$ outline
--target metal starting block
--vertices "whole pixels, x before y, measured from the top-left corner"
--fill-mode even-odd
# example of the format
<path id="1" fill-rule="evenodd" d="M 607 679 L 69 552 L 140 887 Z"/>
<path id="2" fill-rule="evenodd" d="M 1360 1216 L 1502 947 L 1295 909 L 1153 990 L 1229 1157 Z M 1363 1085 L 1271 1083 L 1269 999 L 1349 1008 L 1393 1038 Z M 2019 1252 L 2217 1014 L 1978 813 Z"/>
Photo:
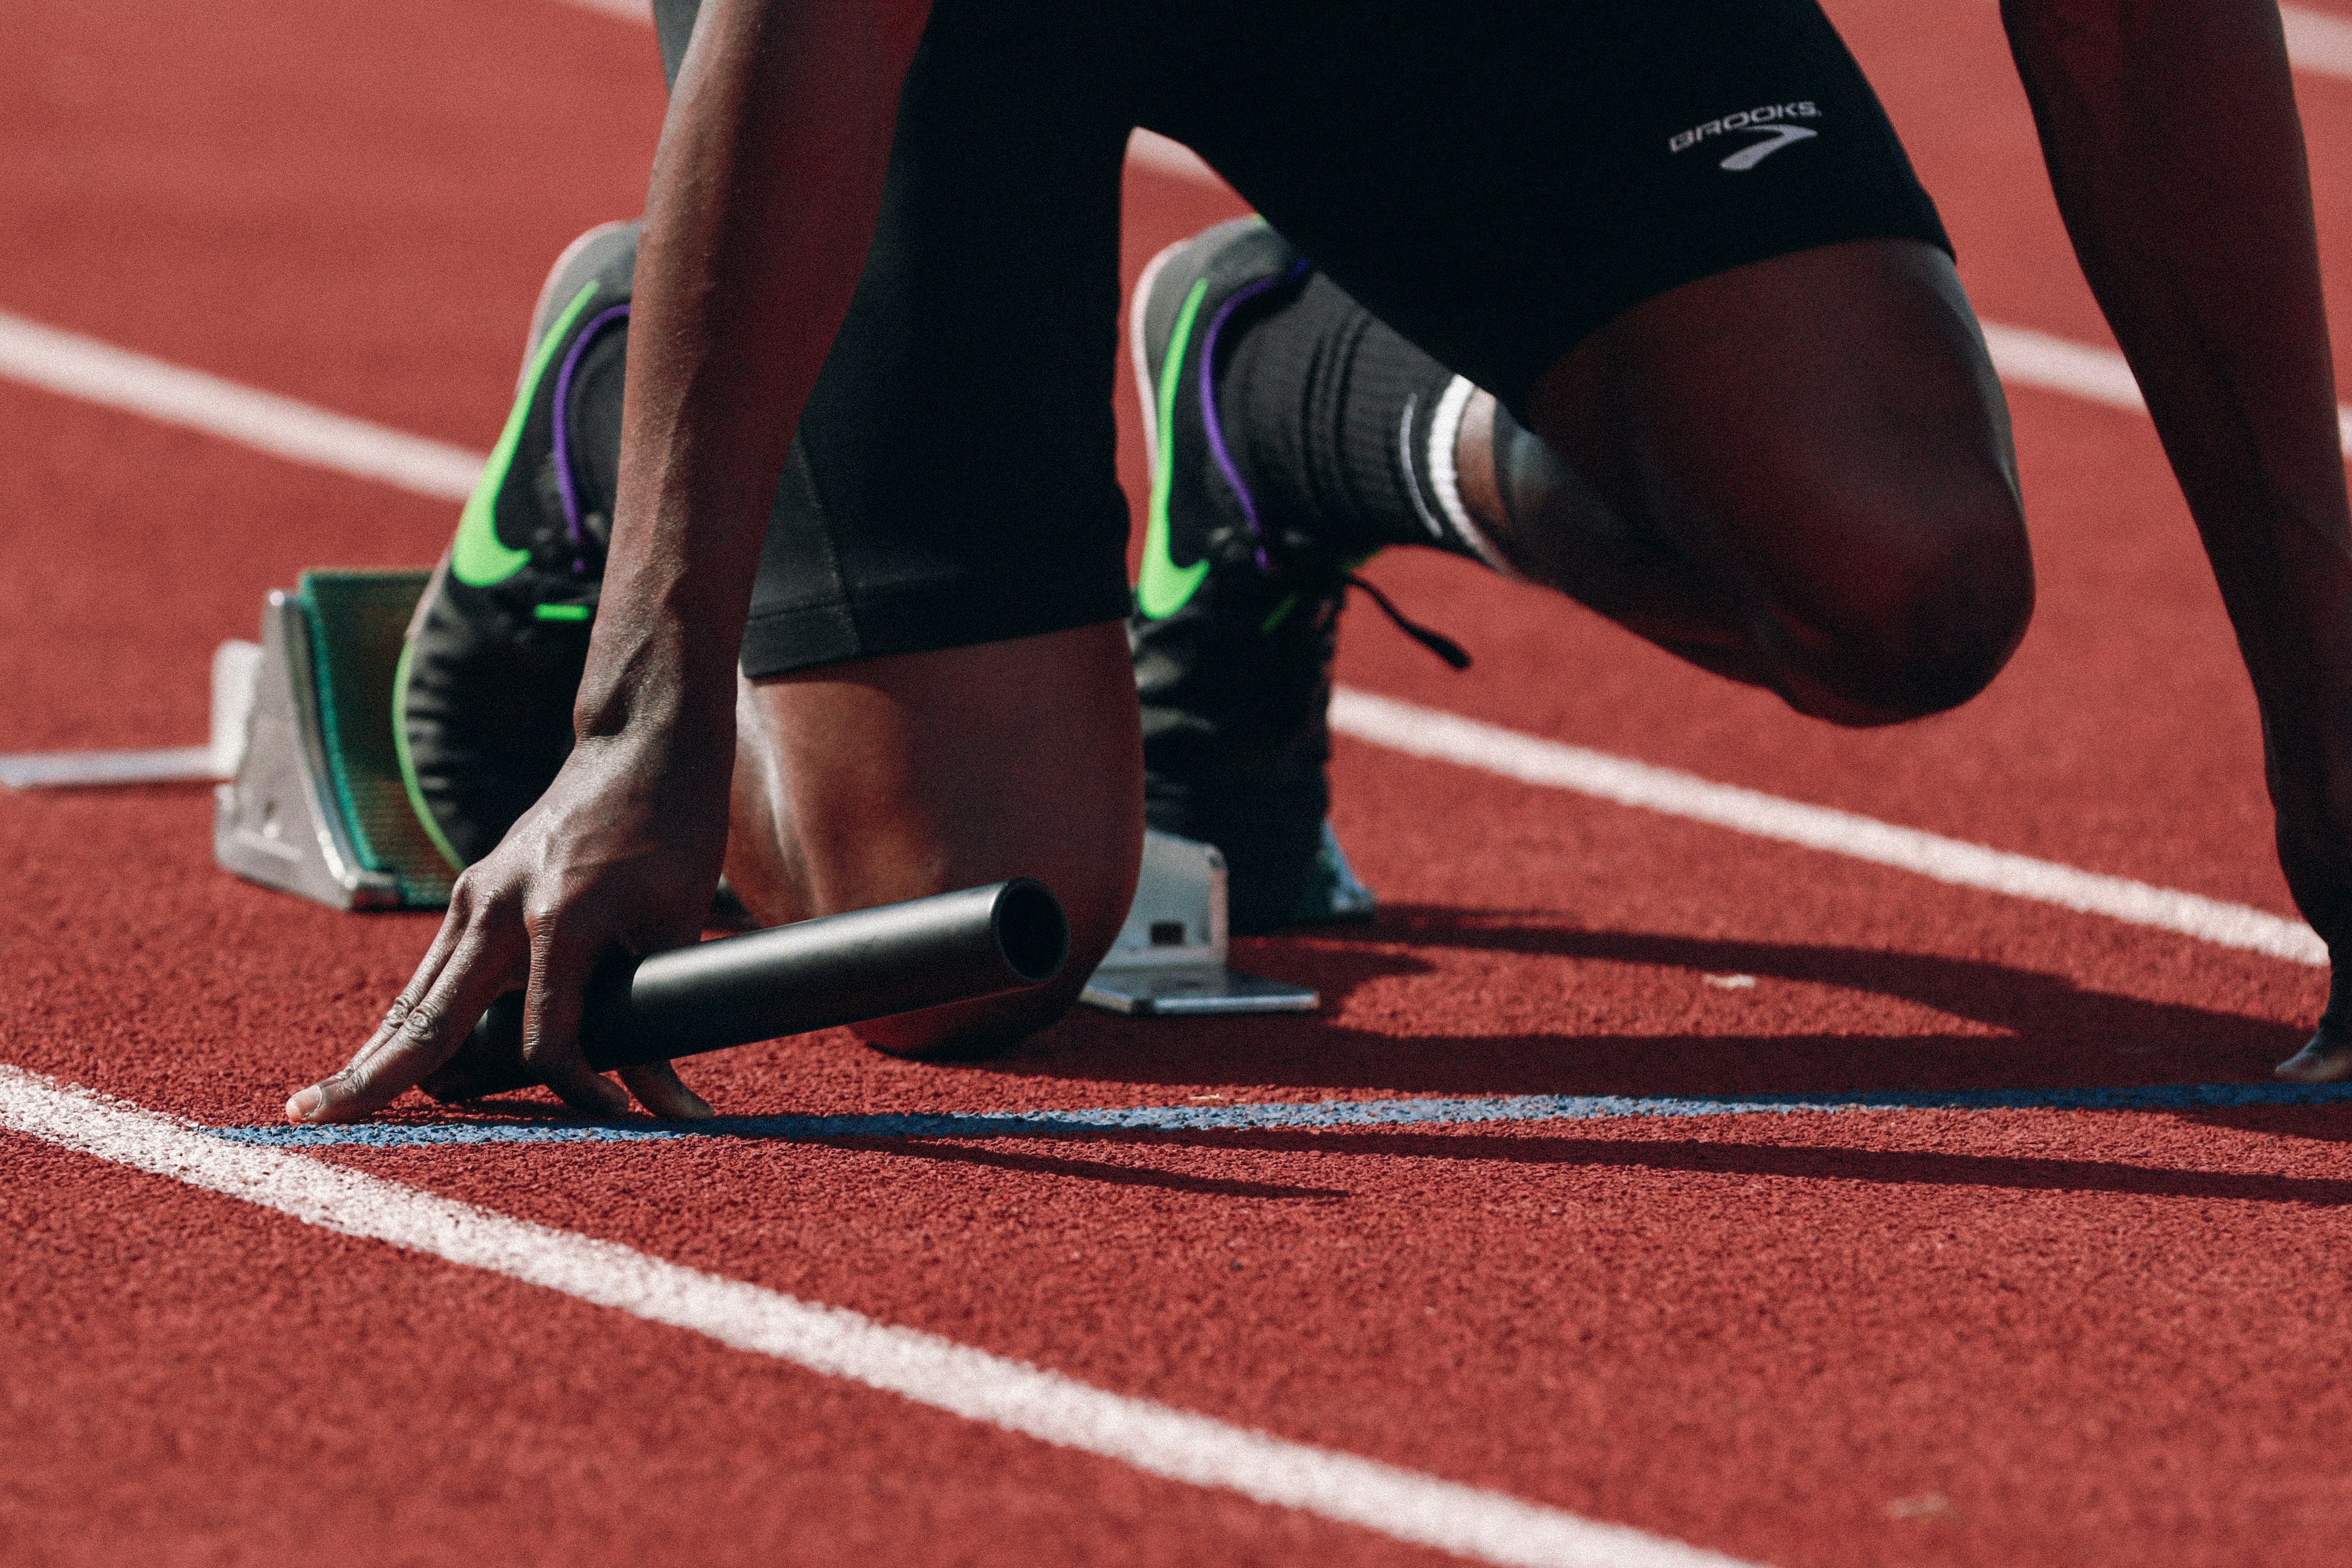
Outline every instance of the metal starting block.
<path id="1" fill-rule="evenodd" d="M 1228 967 L 1227 869 L 1223 853 L 1211 844 L 1147 830 L 1136 899 L 1117 941 L 1082 992 L 1082 1000 L 1106 1009 L 1135 1016 L 1187 1015 L 1314 1011 L 1320 998 L 1314 990 L 1234 971 Z"/>
<path id="2" fill-rule="evenodd" d="M 226 643 L 215 662 L 213 767 L 230 779 L 215 789 L 215 851 L 218 864 L 244 878 L 347 911 L 444 908 L 456 873 L 424 831 L 405 791 L 393 726 L 393 686 L 406 628 L 430 574 L 425 571 L 324 570 L 305 572 L 293 591 L 272 591 L 263 607 L 261 644 Z M 1314 990 L 1235 972 L 1227 967 L 1226 866 L 1214 846 L 1147 831 L 1137 898 L 1116 944 L 1082 993 L 1087 1003 L 1131 1016 L 1313 1011 L 1320 1000 Z"/>
<path id="3" fill-rule="evenodd" d="M 215 852 L 219 865 L 249 880 L 346 910 L 427 909 L 445 906 L 455 873 L 426 835 L 405 795 L 392 725 L 392 687 L 405 629 L 429 574 L 422 571 L 310 571 L 292 591 L 273 590 L 263 607 L 260 657 L 255 662 L 247 739 L 230 781 L 215 790 Z"/>

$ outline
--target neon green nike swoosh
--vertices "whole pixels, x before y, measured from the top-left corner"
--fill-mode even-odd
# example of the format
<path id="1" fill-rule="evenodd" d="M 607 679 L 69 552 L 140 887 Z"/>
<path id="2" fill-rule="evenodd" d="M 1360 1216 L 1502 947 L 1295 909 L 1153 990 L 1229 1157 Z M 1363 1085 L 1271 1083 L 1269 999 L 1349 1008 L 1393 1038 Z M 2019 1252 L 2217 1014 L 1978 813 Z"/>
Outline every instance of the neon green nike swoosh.
<path id="1" fill-rule="evenodd" d="M 1205 558 L 1189 567 L 1178 567 L 1171 557 L 1169 511 L 1172 489 L 1175 403 L 1190 336 L 1209 286 L 1205 277 L 1196 282 L 1178 315 L 1157 391 L 1159 436 L 1138 594 L 1139 608 L 1147 618 L 1163 619 L 1176 612 L 1192 598 L 1210 569 Z"/>
<path id="2" fill-rule="evenodd" d="M 451 571 L 458 580 L 471 587 L 490 587 L 509 578 L 530 559 L 528 549 L 509 549 L 497 536 L 494 502 L 510 469 L 530 407 L 543 376 L 573 323 L 593 298 L 597 285 L 592 281 L 582 287 L 539 346 L 522 384 L 522 389 L 480 477 L 463 511 L 452 549 Z"/>

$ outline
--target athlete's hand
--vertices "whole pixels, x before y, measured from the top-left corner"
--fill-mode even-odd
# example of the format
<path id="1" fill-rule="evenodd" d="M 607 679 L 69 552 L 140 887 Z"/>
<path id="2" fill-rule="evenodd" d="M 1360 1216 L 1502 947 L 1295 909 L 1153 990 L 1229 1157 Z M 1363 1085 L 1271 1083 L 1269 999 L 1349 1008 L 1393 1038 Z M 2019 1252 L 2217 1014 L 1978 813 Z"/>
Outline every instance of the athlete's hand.
<path id="1" fill-rule="evenodd" d="M 420 1083 L 447 1098 L 461 1098 L 472 1084 L 543 1082 L 577 1111 L 604 1116 L 626 1111 L 631 1094 L 654 1115 L 694 1119 L 712 1113 L 665 1062 L 620 1069 L 626 1089 L 589 1069 L 577 1042 L 584 989 L 597 962 L 618 950 L 642 955 L 693 943 L 709 914 L 725 846 L 731 735 L 687 742 L 625 732 L 578 743 L 554 783 L 488 857 L 464 872 L 453 889 L 448 914 L 420 967 L 372 1037 L 341 1071 L 292 1096 L 285 1110 L 294 1123 L 345 1122 L 367 1117 Z M 514 1065 L 454 1061 L 476 1021 L 499 997 L 520 987 L 525 990 L 520 1070 Z"/>

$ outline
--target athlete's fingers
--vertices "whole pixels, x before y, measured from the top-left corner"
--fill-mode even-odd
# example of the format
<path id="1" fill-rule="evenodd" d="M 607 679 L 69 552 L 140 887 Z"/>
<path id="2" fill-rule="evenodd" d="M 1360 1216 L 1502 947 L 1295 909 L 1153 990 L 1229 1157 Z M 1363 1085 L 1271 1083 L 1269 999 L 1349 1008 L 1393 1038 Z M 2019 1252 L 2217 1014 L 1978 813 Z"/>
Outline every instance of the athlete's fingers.
<path id="1" fill-rule="evenodd" d="M 352 1084 L 370 1081 L 384 1054 L 407 1049 L 414 1030 L 426 1027 L 433 1015 L 415 1016 L 418 1007 L 431 994 L 451 957 L 471 936 L 478 946 L 478 932 L 490 910 L 477 894 L 474 878 L 461 877 L 452 890 L 448 909 L 419 966 L 367 1041 L 339 1073 L 289 1098 L 286 1110 L 290 1120 L 313 1120 L 323 1104 L 340 1099 Z"/>
<path id="2" fill-rule="evenodd" d="M 472 926 L 421 999 L 405 1006 L 397 1003 L 380 1040 L 364 1049 L 343 1070 L 296 1094 L 286 1107 L 290 1121 L 317 1123 L 351 1121 L 374 1113 L 425 1077 L 455 1053 L 476 1021 L 497 997 L 514 983 L 523 957 L 518 934 L 492 921 Z"/>
<path id="3" fill-rule="evenodd" d="M 473 922 L 469 901 L 462 884 L 452 892 L 451 904 L 423 959 L 383 1019 L 346 1068 L 357 1067 L 392 1041 L 404 1024 L 409 1011 L 428 994 L 449 956 Z"/>
<path id="4" fill-rule="evenodd" d="M 484 1066 L 465 1045 L 448 1061 L 421 1080 L 417 1086 L 426 1095 L 445 1104 L 461 1104 L 527 1086 L 532 1082 L 516 1062 L 509 1064 L 510 1070 L 503 1074 Z"/>
<path id="5" fill-rule="evenodd" d="M 662 1061 L 621 1067 L 617 1074 L 645 1110 L 657 1117 L 684 1120 L 708 1119 L 714 1114 L 712 1107 L 682 1082 L 671 1062 Z"/>
<path id="6" fill-rule="evenodd" d="M 629 1095 L 618 1084 L 590 1069 L 577 1041 L 587 988 L 598 949 L 576 939 L 545 915 L 530 919 L 530 971 L 524 999 L 521 1057 L 533 1077 L 555 1092 L 572 1109 L 588 1114 L 618 1115 L 629 1110 Z"/>
<path id="7" fill-rule="evenodd" d="M 465 1103 L 530 1086 L 537 1082 L 520 1056 L 520 1022 L 510 1030 L 495 1031 L 488 1043 L 470 1034 L 450 1059 L 417 1084 L 425 1093 L 446 1103 Z M 493 1014 L 506 1001 L 504 997 L 493 1005 Z M 517 993 L 514 1001 L 519 1013 L 520 998 Z"/>
<path id="8" fill-rule="evenodd" d="M 446 919 L 424 962 L 396 998 L 371 1036 L 338 1072 L 293 1094 L 284 1108 L 289 1120 L 297 1122 L 327 1119 L 320 1114 L 330 1103 L 342 1098 L 352 1084 L 367 1081 L 384 1054 L 398 1050 L 413 1020 L 421 1025 L 431 1014 L 417 1018 L 417 1009 L 430 993 L 440 972 L 448 933 L 460 923 L 454 915 Z"/>

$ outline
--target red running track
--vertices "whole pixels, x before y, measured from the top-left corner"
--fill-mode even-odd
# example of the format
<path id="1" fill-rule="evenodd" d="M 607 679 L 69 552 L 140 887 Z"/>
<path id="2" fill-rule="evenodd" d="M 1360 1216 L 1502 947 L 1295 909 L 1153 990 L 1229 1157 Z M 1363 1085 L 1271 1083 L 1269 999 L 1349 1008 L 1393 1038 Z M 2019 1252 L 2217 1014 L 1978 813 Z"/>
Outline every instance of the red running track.
<path id="1" fill-rule="evenodd" d="M 1946 1113 L 929 1143 L 532 1145 L 332 1154 L 378 1174 L 1264 1429 L 1779 1564 L 2335 1561 L 2349 1523 L 2345 1111 Z M 281 1560 L 1370 1561 L 1427 1555 L 1365 1532 L 1158 1480 L 509 1282 L 392 1251 L 5 1134 L 0 1555 L 16 1562 Z M 1438 1093 L 1727 1092 L 2253 1082 L 2297 1043 L 2325 989 L 2319 972 L 1346 745 L 1339 761 L 1339 827 L 1389 908 L 1371 928 L 1254 945 L 1247 963 L 1323 987 L 1319 1019 L 1142 1026 L 1084 1015 L 997 1064 L 917 1068 L 817 1035 L 696 1065 L 729 1111 L 979 1110 Z M 558 4 L 152 6 L 10 6 L 0 85 L 0 308 L 477 449 L 498 425 L 539 272 L 572 232 L 636 206 L 661 106 L 647 31 Z M 1418 554 L 1383 559 L 1382 582 L 1479 655 L 1459 677 L 1367 618 L 1342 653 L 1349 682 L 1526 730 L 2025 852 L 2288 912 L 2268 847 L 2251 705 L 2192 536 L 2145 421 L 2034 392 L 2014 398 L 2043 589 L 2035 631 L 1994 691 L 1958 716 L 1898 731 L 1843 735 L 1684 669 L 1558 600 Z M 199 790 L 0 799 L 0 1060 L 213 1124 L 269 1121 L 287 1089 L 342 1058 L 415 960 L 428 921 L 341 917 L 237 883 L 211 868 Z M 208 647 L 250 631 L 259 594 L 307 565 L 424 562 L 446 542 L 450 508 L 0 382 L 11 484 L 0 579 L 0 749 L 194 740 Z M 1836 6 L 1944 205 L 1986 318 L 2102 340 L 2045 194 L 1990 7 L 1869 4 Z M 2331 285 L 2352 287 L 2352 85 L 2305 80 Z M 1130 192 L 1128 263 L 1233 208 L 1213 191 L 1141 173 Z"/>

